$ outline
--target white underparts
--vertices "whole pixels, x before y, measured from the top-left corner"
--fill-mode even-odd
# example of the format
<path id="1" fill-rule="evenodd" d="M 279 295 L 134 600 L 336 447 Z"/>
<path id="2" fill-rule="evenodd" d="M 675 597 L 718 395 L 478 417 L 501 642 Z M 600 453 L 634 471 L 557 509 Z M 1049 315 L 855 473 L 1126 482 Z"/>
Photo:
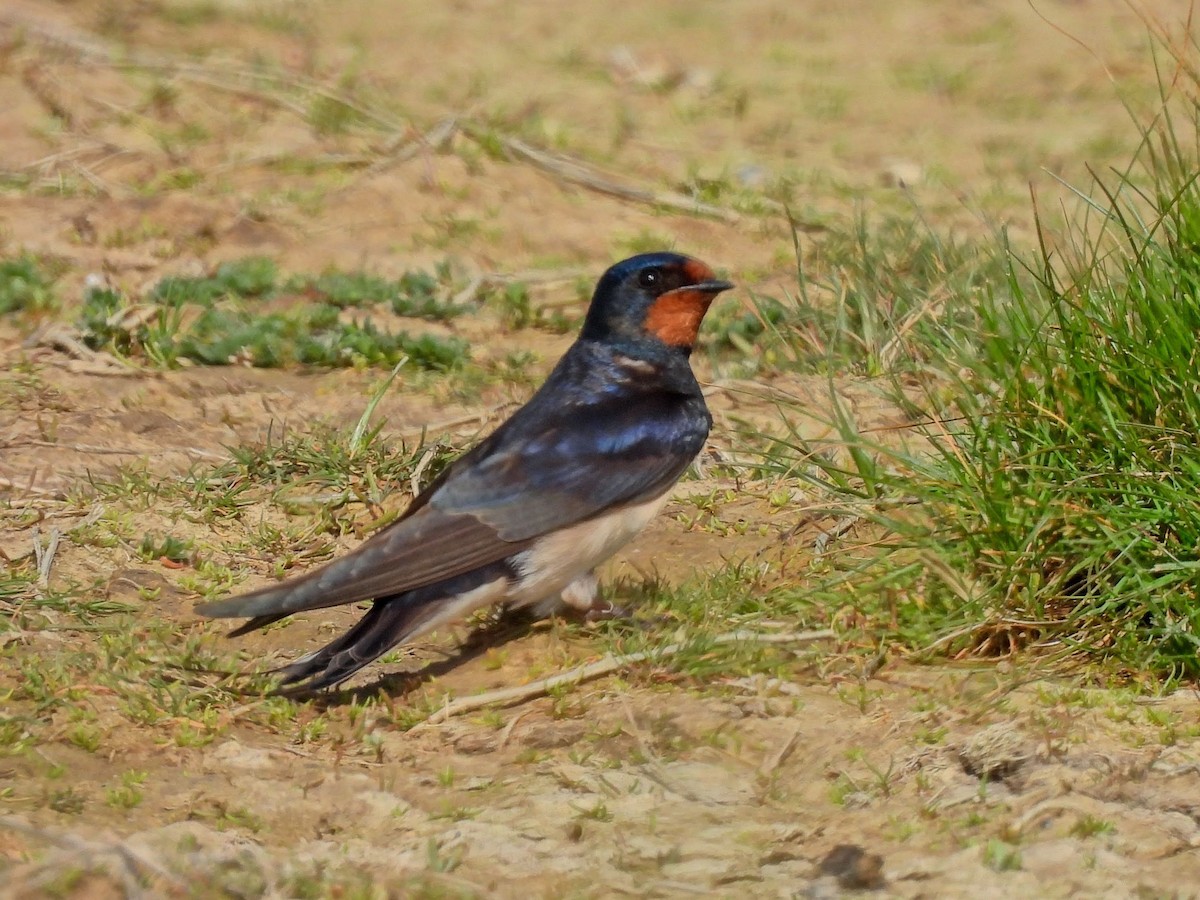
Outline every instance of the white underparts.
<path id="1" fill-rule="evenodd" d="M 591 571 L 643 530 L 664 505 L 669 491 L 650 501 L 618 510 L 568 528 L 557 531 L 538 539 L 531 548 L 518 555 L 514 560 L 519 577 L 507 593 L 506 601 L 516 606 L 528 606 L 553 599 L 582 610 L 590 609 L 596 595 L 597 582 Z"/>
<path id="2" fill-rule="evenodd" d="M 511 607 L 532 607 L 537 616 L 549 616 L 566 606 L 586 612 L 593 608 L 598 592 L 598 582 L 593 570 L 644 529 L 665 503 L 669 491 L 661 496 L 636 506 L 628 507 L 545 536 L 513 559 L 518 578 L 500 577 L 464 593 L 452 595 L 428 607 L 427 617 L 414 622 L 402 640 L 411 641 L 445 624 L 460 620 L 478 610 L 502 601 Z"/>

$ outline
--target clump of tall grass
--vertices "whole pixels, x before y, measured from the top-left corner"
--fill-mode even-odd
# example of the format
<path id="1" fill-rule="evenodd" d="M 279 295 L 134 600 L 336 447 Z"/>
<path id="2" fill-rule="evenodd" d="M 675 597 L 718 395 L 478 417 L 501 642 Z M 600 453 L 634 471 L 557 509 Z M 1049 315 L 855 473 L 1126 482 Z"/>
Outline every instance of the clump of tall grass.
<path id="1" fill-rule="evenodd" d="M 842 414 L 837 415 L 850 454 L 811 457 L 824 484 L 863 499 L 860 507 L 892 534 L 885 550 L 862 563 L 822 599 L 849 602 L 881 629 L 910 645 L 964 651 L 1004 652 L 1034 644 L 1112 661 L 1127 670 L 1172 676 L 1200 674 L 1200 191 L 1197 176 L 1200 119 L 1179 115 L 1165 90 L 1163 110 L 1144 130 L 1141 150 L 1128 170 L 1095 175 L 1094 190 L 1078 193 L 1087 215 L 1055 236 L 1039 225 L 1040 245 L 1033 252 L 1006 248 L 1008 273 L 956 300 L 976 313 L 954 333 L 913 330 L 905 340 L 934 342 L 942 358 L 925 346 L 926 391 L 916 410 L 921 438 L 901 450 L 872 443 Z M 789 445 L 785 441 L 772 460 L 787 463 Z M 796 603 L 810 603 L 801 586 L 794 595 Z M 815 450 L 797 439 L 791 450 Z"/>

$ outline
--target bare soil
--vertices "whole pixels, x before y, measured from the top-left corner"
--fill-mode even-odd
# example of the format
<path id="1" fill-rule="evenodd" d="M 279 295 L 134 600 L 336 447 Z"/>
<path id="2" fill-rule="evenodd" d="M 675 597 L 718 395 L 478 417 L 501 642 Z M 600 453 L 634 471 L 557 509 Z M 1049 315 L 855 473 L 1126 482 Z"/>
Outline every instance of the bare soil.
<path id="1" fill-rule="evenodd" d="M 706 259 L 748 290 L 777 295 L 794 287 L 792 233 L 776 212 L 738 208 L 739 190 L 786 182 L 806 252 L 819 249 L 823 223 L 866 209 L 915 209 L 942 227 L 981 235 L 1004 222 L 1015 244 L 1033 239 L 1029 187 L 1052 199 L 1095 167 L 1124 163 L 1137 137 L 1119 97 L 1140 105 L 1156 92 L 1144 29 L 1126 3 L 1104 0 L 1032 6 L 946 3 L 643 3 L 614 11 L 595 4 L 71 0 L 9 0 L 0 14 L 0 249 L 55 258 L 65 270 L 61 322 L 70 322 L 89 272 L 135 293 L 168 274 L 193 274 L 250 254 L 271 256 L 286 273 L 341 267 L 395 275 L 451 256 L 477 274 L 529 277 L 539 300 L 579 312 L 572 285 L 632 251 L 664 244 Z M 525 682 L 596 657 L 588 631 L 552 621 L 521 630 L 477 653 L 460 650 L 466 631 L 440 635 L 416 650 L 437 672 L 422 682 L 383 665 L 355 685 L 381 688 L 393 699 L 352 718 L 353 691 L 303 709 L 299 722 L 275 728 L 236 707 L 205 746 L 186 746 L 134 721 L 113 695 L 77 684 L 104 739 L 92 752 L 69 738 L 73 719 L 45 717 L 46 742 L 0 761 L 0 896 L 403 896 L 838 896 L 855 890 L 896 897 L 1179 897 L 1200 895 L 1200 760 L 1193 693 L 1156 697 L 1045 671 L 1028 659 L 920 666 L 895 658 L 865 669 L 805 647 L 787 680 L 730 677 L 704 684 L 652 665 L 509 709 L 399 730 L 393 709 Z M 50 527 L 69 528 L 94 511 L 89 485 L 131 466 L 165 482 L 282 429 L 353 425 L 382 373 L 267 371 L 235 366 L 166 372 L 124 368 L 29 337 L 46 323 L 0 319 L 0 532 L 0 557 L 22 566 Z M 735 485 L 706 477 L 689 483 L 644 539 L 610 564 L 607 578 L 680 580 L 732 561 L 805 557 L 812 534 L 791 535 L 797 511 L 776 509 L 751 485 L 719 517 L 752 526 L 714 530 L 689 523 L 685 494 Z M 63 542 L 50 583 L 84 585 L 213 645 L 220 631 L 195 621 L 179 569 L 137 557 L 136 547 Z M 443 436 L 466 445 L 529 394 L 529 385 L 490 382 L 465 394 L 404 373 L 379 407 L 390 440 Z M 436 147 L 421 138 L 454 116 L 571 156 L 629 186 L 667 193 L 701 181 L 721 184 L 723 216 L 687 215 L 588 189 L 459 135 Z M 476 358 L 527 348 L 544 373 L 571 336 L 507 329 L 487 310 L 447 326 L 474 341 Z M 20 683 L 25 665 L 100 639 L 87 631 L 0 633 L 0 697 Z M 247 659 L 279 660 L 313 646 L 356 615 L 342 609 L 246 639 Z M 715 452 L 727 451 L 734 421 L 770 422 L 774 407 L 723 385 L 713 393 Z M 126 512 L 220 553 L 233 527 L 151 507 Z M 834 384 L 864 426 L 902 422 L 865 380 Z M 793 376 L 770 383 L 814 407 L 800 431 L 821 434 L 827 381 Z M 321 92 L 340 91 L 388 122 L 339 130 Z M 146 773 L 139 804 L 113 803 L 111 793 L 129 770 Z M 51 804 L 67 779 L 78 803 Z M 360 509 L 360 535 L 379 510 Z M 403 505 L 403 485 L 382 506 Z"/>

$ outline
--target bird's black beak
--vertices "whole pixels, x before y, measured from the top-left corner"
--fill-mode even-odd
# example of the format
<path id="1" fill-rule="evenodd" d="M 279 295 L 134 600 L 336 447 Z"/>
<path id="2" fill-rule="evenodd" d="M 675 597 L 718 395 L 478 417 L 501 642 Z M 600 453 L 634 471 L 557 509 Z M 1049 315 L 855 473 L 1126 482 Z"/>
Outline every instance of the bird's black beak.
<path id="1" fill-rule="evenodd" d="M 731 289 L 735 286 L 731 281 L 713 279 L 694 284 L 686 285 L 678 289 L 680 291 L 692 291 L 711 294 L 715 295 Z"/>

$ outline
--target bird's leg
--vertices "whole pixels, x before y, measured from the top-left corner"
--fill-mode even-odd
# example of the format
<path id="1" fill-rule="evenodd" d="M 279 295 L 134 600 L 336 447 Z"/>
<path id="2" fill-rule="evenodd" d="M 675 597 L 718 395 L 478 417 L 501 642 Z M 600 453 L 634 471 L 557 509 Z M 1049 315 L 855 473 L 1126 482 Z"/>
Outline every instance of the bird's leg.
<path id="1" fill-rule="evenodd" d="M 578 577 L 566 586 L 560 594 L 561 603 L 570 608 L 582 612 L 586 621 L 590 622 L 617 619 L 631 618 L 632 612 L 629 608 L 618 606 L 611 601 L 600 598 L 598 588 L 599 584 L 594 569 Z"/>
<path id="2" fill-rule="evenodd" d="M 599 582 L 593 570 L 577 577 L 558 593 L 527 606 L 511 608 L 512 613 L 522 612 L 535 620 L 563 614 L 573 617 L 579 617 L 588 622 L 604 621 L 614 619 L 632 619 L 632 612 L 630 608 L 620 606 L 599 597 Z"/>
<path id="3" fill-rule="evenodd" d="M 598 580 L 593 570 L 577 577 L 564 588 L 556 599 L 561 604 L 581 612 L 588 612 L 598 603 Z"/>

